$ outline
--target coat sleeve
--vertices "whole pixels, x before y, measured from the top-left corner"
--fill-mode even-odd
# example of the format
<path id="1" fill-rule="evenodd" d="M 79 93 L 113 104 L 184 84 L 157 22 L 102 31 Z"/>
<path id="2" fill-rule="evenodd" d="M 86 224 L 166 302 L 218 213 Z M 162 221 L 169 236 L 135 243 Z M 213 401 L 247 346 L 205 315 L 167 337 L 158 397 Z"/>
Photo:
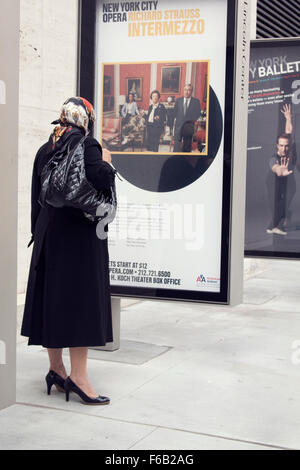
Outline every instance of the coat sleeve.
<path id="1" fill-rule="evenodd" d="M 112 166 L 107 162 L 102 160 L 102 150 L 100 145 L 94 138 L 86 145 L 85 152 L 85 164 L 86 176 L 88 180 L 96 190 L 105 190 L 110 188 L 114 181 L 116 172 Z"/>
<path id="2" fill-rule="evenodd" d="M 44 148 L 44 145 L 37 153 L 34 162 L 32 175 L 31 186 L 31 233 L 32 237 L 28 245 L 28 247 L 34 242 L 35 228 L 38 217 L 41 209 L 41 205 L 38 201 L 40 194 L 41 189 L 41 185 L 40 176 L 38 171 L 39 165 L 39 158 L 41 153 Z"/>
<path id="3" fill-rule="evenodd" d="M 162 124 L 164 127 L 167 117 L 167 112 L 165 107 L 163 104 L 162 113 Z"/>
<path id="4" fill-rule="evenodd" d="M 196 105 L 197 103 L 196 112 L 196 120 L 200 117 L 201 113 L 201 105 L 200 100 L 197 99 Z"/>

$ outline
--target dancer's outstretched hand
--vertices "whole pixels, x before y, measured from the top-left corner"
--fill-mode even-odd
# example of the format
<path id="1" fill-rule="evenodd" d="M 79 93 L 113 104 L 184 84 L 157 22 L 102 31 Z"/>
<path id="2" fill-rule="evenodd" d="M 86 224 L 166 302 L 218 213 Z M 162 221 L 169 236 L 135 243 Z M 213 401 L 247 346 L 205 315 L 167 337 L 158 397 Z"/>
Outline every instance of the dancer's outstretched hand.
<path id="1" fill-rule="evenodd" d="M 287 176 L 293 173 L 293 171 L 288 169 L 289 162 L 289 158 L 285 157 L 281 157 L 281 161 L 280 164 L 278 164 L 276 171 L 277 175 L 280 176 Z"/>

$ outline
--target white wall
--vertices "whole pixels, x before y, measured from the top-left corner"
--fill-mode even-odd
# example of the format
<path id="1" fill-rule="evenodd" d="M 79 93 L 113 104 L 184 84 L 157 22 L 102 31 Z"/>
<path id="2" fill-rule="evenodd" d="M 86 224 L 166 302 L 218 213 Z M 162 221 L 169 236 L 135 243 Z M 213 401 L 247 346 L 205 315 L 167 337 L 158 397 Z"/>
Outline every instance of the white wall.
<path id="1" fill-rule="evenodd" d="M 30 238 L 30 196 L 32 167 L 35 155 L 39 147 L 47 140 L 53 127 L 50 123 L 58 117 L 59 111 L 64 100 L 76 93 L 78 9 L 78 0 L 21 0 L 20 49 L 20 106 L 19 129 L 19 204 L 18 251 L 18 293 L 24 293 L 26 286 L 31 253 L 31 248 L 26 248 Z"/>

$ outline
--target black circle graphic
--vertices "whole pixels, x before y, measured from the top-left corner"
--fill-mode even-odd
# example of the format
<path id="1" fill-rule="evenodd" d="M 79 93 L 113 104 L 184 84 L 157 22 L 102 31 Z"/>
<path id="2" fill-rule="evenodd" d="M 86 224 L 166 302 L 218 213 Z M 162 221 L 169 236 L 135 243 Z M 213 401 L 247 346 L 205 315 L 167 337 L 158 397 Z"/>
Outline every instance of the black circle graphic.
<path id="1" fill-rule="evenodd" d="M 223 126 L 223 120 L 221 108 L 217 97 L 211 86 L 210 89 L 209 112 L 208 156 L 201 156 L 198 154 L 167 155 L 145 154 L 114 154 L 112 157 L 112 163 L 122 177 L 132 184 L 142 189 L 154 192 L 168 192 L 181 189 L 191 184 L 198 179 L 205 173 L 212 163 L 218 152 L 222 138 Z"/>

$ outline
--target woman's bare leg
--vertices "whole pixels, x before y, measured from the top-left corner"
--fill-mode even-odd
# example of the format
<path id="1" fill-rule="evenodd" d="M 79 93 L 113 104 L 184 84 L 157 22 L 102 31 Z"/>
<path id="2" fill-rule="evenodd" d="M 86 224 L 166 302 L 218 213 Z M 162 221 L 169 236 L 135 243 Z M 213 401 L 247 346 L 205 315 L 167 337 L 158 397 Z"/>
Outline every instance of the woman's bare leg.
<path id="1" fill-rule="evenodd" d="M 65 367 L 63 363 L 62 355 L 63 349 L 48 349 L 48 352 L 50 364 L 50 370 L 52 370 L 62 377 L 63 379 L 67 379 L 67 375 Z"/>
<path id="2" fill-rule="evenodd" d="M 80 347 L 75 348 L 70 348 L 71 370 L 70 378 L 77 386 L 83 390 L 85 394 L 92 398 L 96 398 L 99 396 L 94 389 L 89 381 L 87 371 L 87 360 L 88 348 Z"/>

